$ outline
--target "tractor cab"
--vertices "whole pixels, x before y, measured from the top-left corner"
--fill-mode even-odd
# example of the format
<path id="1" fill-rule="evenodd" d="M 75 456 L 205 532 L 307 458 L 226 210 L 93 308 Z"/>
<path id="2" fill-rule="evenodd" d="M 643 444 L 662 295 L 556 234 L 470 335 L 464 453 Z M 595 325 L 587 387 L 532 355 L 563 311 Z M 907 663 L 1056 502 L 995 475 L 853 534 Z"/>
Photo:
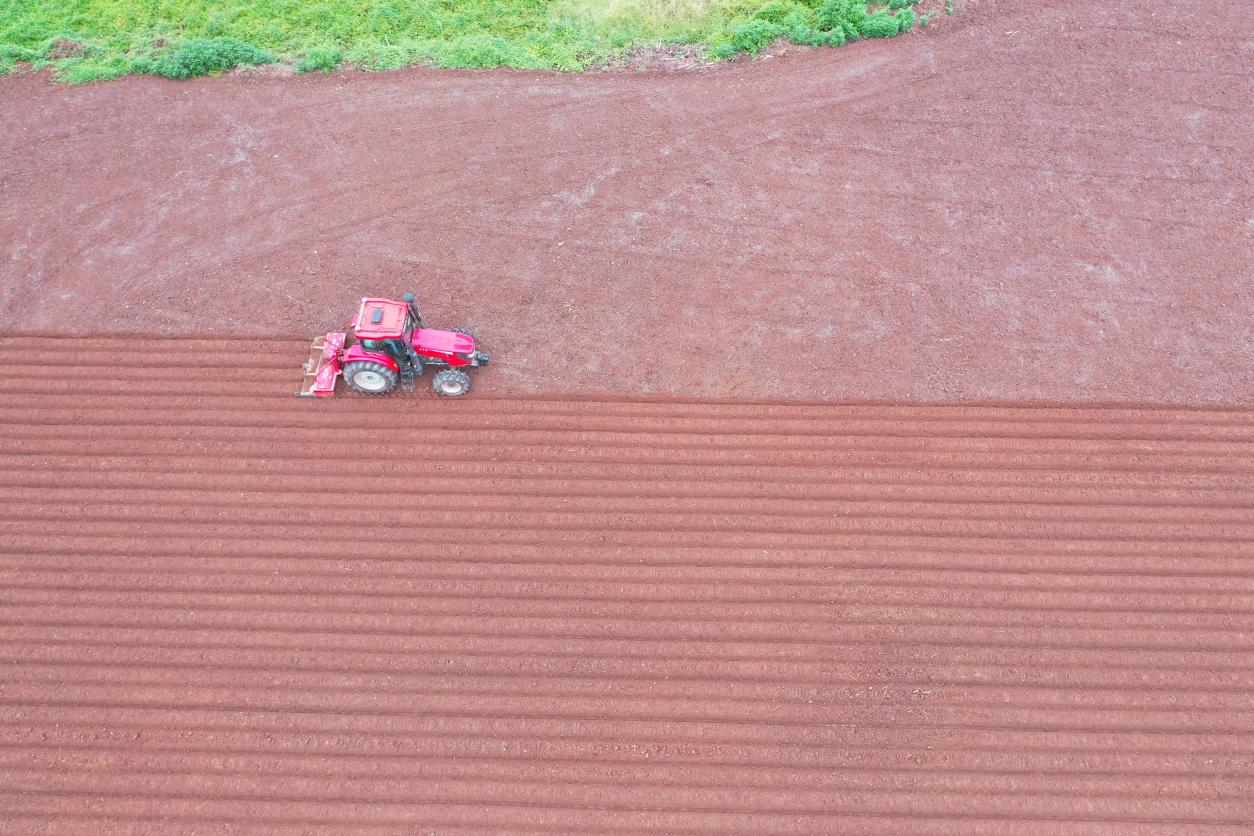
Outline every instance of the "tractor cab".
<path id="1" fill-rule="evenodd" d="M 415 324 L 408 304 L 380 298 L 364 298 L 358 311 L 351 324 L 355 338 L 362 343 L 403 339 L 411 331 Z"/>
<path id="2" fill-rule="evenodd" d="M 358 311 L 351 324 L 354 336 L 363 351 L 384 354 L 396 363 L 399 371 L 419 362 L 409 347 L 417 322 L 408 303 L 378 298 L 364 298 Z"/>

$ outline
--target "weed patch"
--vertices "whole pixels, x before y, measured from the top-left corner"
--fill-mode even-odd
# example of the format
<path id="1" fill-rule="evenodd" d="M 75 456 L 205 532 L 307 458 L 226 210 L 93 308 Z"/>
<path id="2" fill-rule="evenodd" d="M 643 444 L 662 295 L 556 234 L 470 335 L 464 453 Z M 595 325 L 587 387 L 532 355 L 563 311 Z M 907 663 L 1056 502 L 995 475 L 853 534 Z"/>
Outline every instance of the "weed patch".
<path id="1" fill-rule="evenodd" d="M 344 55 L 340 49 L 332 47 L 312 48 L 297 62 L 296 68 L 298 73 L 305 73 L 315 71 L 330 72 L 336 69 L 342 62 Z"/>
<path id="2" fill-rule="evenodd" d="M 734 51 L 756 54 L 776 38 L 784 34 L 784 27 L 766 20 L 752 20 L 752 21 L 732 27 L 730 34 L 730 44 Z"/>
<path id="3" fill-rule="evenodd" d="M 236 67 L 270 63 L 273 59 L 270 54 L 251 45 L 229 38 L 191 39 L 174 49 L 166 51 L 151 62 L 151 73 L 175 79 L 181 79 L 223 72 Z"/>

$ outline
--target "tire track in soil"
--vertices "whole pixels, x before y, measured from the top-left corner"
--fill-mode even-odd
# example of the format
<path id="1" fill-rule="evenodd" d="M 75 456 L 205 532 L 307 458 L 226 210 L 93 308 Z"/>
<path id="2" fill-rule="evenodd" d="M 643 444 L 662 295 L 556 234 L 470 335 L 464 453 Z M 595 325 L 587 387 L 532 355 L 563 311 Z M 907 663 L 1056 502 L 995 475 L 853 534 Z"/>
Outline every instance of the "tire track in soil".
<path id="1" fill-rule="evenodd" d="M 314 78 L 230 77 L 181 83 L 144 77 L 76 87 L 50 85 L 39 75 L 0 80 L 0 176 L 7 198 L 0 206 L 0 326 L 17 330 L 294 335 L 341 324 L 361 296 L 415 289 L 431 315 L 490 334 L 490 349 L 513 360 L 496 371 L 494 393 L 533 396 L 939 401 L 1011 400 L 1087 403 L 1254 404 L 1254 317 L 1248 283 L 1251 136 L 1245 60 L 1251 21 L 1238 4 L 1153 0 L 1095 14 L 1088 1 L 1003 2 L 972 8 L 909 37 L 678 73 L 351 73 Z"/>
<path id="2" fill-rule="evenodd" d="M 559 401 L 414 396 L 310 402 L 293 398 L 302 345 L 195 339 L 146 356 L 142 375 L 122 365 L 128 341 L 93 338 L 88 369 L 64 339 L 5 339 L 0 354 L 24 345 L 25 370 L 0 382 L 0 805 L 8 828 L 96 832 L 247 826 L 299 832 L 398 828 L 696 832 L 937 831 L 1239 831 L 1254 822 L 1254 413 L 1244 410 Z"/>

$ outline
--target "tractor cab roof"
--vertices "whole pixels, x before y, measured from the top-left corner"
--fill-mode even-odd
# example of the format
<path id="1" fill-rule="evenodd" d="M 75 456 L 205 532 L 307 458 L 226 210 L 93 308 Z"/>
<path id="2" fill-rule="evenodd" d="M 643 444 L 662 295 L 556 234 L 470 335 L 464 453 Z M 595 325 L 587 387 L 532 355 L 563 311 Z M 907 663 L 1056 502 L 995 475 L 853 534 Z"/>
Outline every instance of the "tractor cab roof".
<path id="1" fill-rule="evenodd" d="M 376 298 L 363 298 L 360 308 L 351 325 L 355 337 L 360 340 L 396 339 L 403 335 L 409 309 L 405 303 L 392 300 Z"/>

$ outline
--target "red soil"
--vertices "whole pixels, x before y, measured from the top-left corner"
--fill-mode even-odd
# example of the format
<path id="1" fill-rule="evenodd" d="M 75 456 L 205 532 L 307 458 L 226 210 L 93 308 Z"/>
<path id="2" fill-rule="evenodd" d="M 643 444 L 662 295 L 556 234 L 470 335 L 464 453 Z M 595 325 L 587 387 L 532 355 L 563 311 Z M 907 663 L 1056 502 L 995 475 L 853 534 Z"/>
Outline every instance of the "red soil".
<path id="1" fill-rule="evenodd" d="M 0 381 L 0 669 L 0 830 L 110 832 L 289 828 L 291 832 L 618 829 L 676 832 L 1194 832 L 1254 824 L 1250 755 L 1254 748 L 1254 577 L 1254 416 L 1248 411 L 809 406 L 410 398 L 303 401 L 289 395 L 305 346 L 183 340 L 158 343 L 150 361 L 129 362 L 130 343 L 9 339 L 0 342 L 7 373 Z"/>
<path id="2" fill-rule="evenodd" d="M 497 394 L 695 395 L 718 398 L 940 399 L 1254 404 L 1254 297 L 1250 284 L 1251 132 L 1247 56 L 1250 14 L 1240 3 L 1110 3 L 988 3 L 940 32 L 676 74 L 352 73 L 296 78 L 239 77 L 179 83 L 145 78 L 81 87 L 52 86 L 41 76 L 0 81 L 0 242 L 0 325 L 12 330 L 308 335 L 344 323 L 361 295 L 417 289 L 433 319 L 477 328 L 501 362 L 491 386 Z"/>
<path id="3" fill-rule="evenodd" d="M 1254 394 L 1248 254 L 1247 16 L 1239 5 L 1063 3 L 989 3 L 939 33 L 678 74 L 584 76 L 425 72 L 50 87 L 41 76 L 0 80 L 0 326 L 62 336 L 0 340 L 0 832 L 606 832 L 1248 832 L 1254 824 Z M 496 359 L 470 398 L 293 399 L 310 334 L 346 320 L 361 294 L 418 289 L 433 321 L 476 327 Z M 1131 400 L 1226 409 L 804 404 L 786 398 Z M 73 338 L 82 332 L 147 332 L 181 339 Z"/>

